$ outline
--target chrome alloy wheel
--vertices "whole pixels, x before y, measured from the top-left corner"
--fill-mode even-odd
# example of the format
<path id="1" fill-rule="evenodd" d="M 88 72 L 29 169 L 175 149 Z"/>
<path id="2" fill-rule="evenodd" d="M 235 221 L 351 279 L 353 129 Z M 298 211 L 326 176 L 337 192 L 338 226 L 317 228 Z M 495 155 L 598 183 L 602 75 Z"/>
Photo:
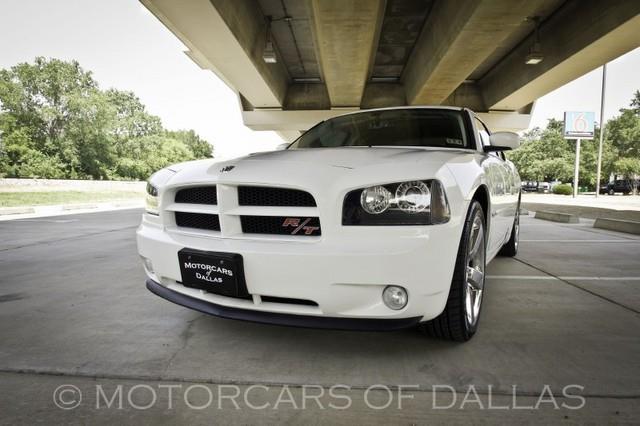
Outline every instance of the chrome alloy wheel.
<path id="1" fill-rule="evenodd" d="M 468 249 L 466 275 L 465 298 L 465 313 L 468 325 L 472 328 L 477 324 L 480 311 L 485 279 L 485 263 L 486 258 L 485 251 L 485 232 L 483 220 L 480 212 L 476 212 L 473 218 L 471 230 L 468 242 Z"/>

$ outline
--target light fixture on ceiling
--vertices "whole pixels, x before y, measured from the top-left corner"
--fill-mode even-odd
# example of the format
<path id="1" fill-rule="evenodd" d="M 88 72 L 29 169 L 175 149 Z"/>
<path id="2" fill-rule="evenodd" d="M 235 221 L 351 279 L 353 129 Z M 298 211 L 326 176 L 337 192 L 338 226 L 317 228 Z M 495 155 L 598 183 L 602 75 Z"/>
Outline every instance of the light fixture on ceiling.
<path id="1" fill-rule="evenodd" d="M 400 77 L 394 76 L 372 76 L 371 79 L 372 82 L 381 83 L 393 83 L 398 81 Z"/>
<path id="2" fill-rule="evenodd" d="M 294 77 L 292 79 L 294 83 L 320 83 L 322 82 L 321 78 L 317 77 Z"/>
<path id="3" fill-rule="evenodd" d="M 535 25 L 534 40 L 534 44 L 530 47 L 529 52 L 525 58 L 525 64 L 530 65 L 534 65 L 538 64 L 543 61 L 544 57 L 542 53 L 539 38 L 539 31 L 540 17 L 536 17 L 528 18 L 528 20 L 533 21 Z"/>
<path id="4" fill-rule="evenodd" d="M 265 63 L 276 63 L 277 61 L 276 53 L 271 38 L 271 24 L 272 20 L 270 16 L 268 16 L 267 19 L 266 33 L 265 46 L 262 56 Z"/>
<path id="5" fill-rule="evenodd" d="M 263 53 L 263 59 L 265 63 L 277 63 L 277 59 L 274 48 L 273 49 L 273 44 L 271 41 L 267 41 Z"/>

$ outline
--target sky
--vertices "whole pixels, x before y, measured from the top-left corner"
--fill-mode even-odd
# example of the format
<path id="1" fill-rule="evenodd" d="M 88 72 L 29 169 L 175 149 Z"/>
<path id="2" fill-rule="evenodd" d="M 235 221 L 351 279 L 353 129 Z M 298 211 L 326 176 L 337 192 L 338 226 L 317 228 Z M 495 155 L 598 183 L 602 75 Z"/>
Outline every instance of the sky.
<path id="1" fill-rule="evenodd" d="M 210 71 L 202 70 L 184 54 L 185 46 L 136 0 L 0 0 L 0 68 L 7 68 L 22 62 L 32 62 L 36 56 L 53 57 L 66 60 L 77 60 L 85 70 L 90 70 L 102 89 L 113 88 L 134 91 L 152 114 L 158 115 L 167 129 L 193 129 L 214 145 L 216 158 L 231 158 L 253 152 L 272 149 L 282 142 L 275 132 L 253 131 L 243 126 L 237 95 Z M 595 111 L 599 121 L 601 70 L 597 69 L 539 99 L 530 125 L 544 127 L 549 118 L 561 119 L 565 110 Z M 628 105 L 634 91 L 640 88 L 640 48 L 611 62 L 607 71 L 607 90 L 605 118 L 609 119 L 621 108 Z"/>

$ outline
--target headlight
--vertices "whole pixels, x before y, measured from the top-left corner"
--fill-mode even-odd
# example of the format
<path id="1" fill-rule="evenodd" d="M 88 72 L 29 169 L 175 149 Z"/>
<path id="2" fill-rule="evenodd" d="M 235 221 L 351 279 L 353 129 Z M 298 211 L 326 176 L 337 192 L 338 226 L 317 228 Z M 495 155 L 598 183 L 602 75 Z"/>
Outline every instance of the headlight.
<path id="1" fill-rule="evenodd" d="M 400 184 L 396 190 L 396 198 L 398 207 L 406 213 L 413 214 L 422 212 L 429 208 L 430 204 L 430 191 L 427 185 L 421 181 L 414 181 Z"/>
<path id="2" fill-rule="evenodd" d="M 352 191 L 347 194 L 344 201 L 342 224 L 370 226 L 381 225 L 425 225 L 445 223 L 450 219 L 450 211 L 447 199 L 442 184 L 436 180 L 417 180 L 369 187 Z"/>
<path id="3" fill-rule="evenodd" d="M 153 174 L 148 180 L 146 188 L 145 209 L 148 214 L 159 215 L 159 188 L 167 182 L 176 172 L 165 168 Z"/>
<path id="4" fill-rule="evenodd" d="M 147 182 L 146 191 L 145 204 L 145 208 L 146 212 L 153 215 L 159 215 L 158 204 L 158 188 L 152 185 L 151 183 Z"/>

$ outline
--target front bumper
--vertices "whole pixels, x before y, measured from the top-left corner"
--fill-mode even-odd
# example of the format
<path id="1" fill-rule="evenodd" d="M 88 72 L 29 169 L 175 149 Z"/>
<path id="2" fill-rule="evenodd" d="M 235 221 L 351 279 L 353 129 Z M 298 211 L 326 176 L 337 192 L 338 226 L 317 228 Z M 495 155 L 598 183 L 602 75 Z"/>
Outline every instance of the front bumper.
<path id="1" fill-rule="evenodd" d="M 342 328 L 331 324 L 339 319 L 399 321 L 398 325 L 392 321 L 388 326 L 375 328 L 399 328 L 434 318 L 443 311 L 448 296 L 461 232 L 461 223 L 454 218 L 447 224 L 428 226 L 386 227 L 345 227 L 339 232 L 317 238 L 280 239 L 276 238 L 220 238 L 168 228 L 145 216 L 137 232 L 138 253 L 152 262 L 153 271 L 147 270 L 147 276 L 155 283 L 153 292 L 177 303 L 205 312 L 221 316 L 287 324 L 297 322 L 304 326 L 326 323 L 323 327 Z M 247 288 L 253 298 L 248 300 L 223 296 L 183 286 L 177 252 L 185 248 L 207 251 L 242 254 Z M 388 285 L 399 285 L 407 290 L 409 297 L 406 307 L 400 310 L 391 310 L 382 302 L 382 291 Z M 305 300 L 315 302 L 317 306 L 262 301 L 264 296 Z M 279 314 L 294 315 L 300 318 L 280 319 Z M 193 300 L 202 301 L 195 308 Z M 265 316 L 272 320 L 257 319 Z M 318 318 L 313 321 L 306 317 Z"/>
<path id="2" fill-rule="evenodd" d="M 204 313 L 224 318 L 249 321 L 270 324 L 312 328 L 347 330 L 378 331 L 390 331 L 413 327 L 420 322 L 420 317 L 393 319 L 371 319 L 326 317 L 318 316 L 285 314 L 236 308 L 216 304 L 171 290 L 148 278 L 145 285 L 149 291 L 167 300 L 182 306 Z"/>

